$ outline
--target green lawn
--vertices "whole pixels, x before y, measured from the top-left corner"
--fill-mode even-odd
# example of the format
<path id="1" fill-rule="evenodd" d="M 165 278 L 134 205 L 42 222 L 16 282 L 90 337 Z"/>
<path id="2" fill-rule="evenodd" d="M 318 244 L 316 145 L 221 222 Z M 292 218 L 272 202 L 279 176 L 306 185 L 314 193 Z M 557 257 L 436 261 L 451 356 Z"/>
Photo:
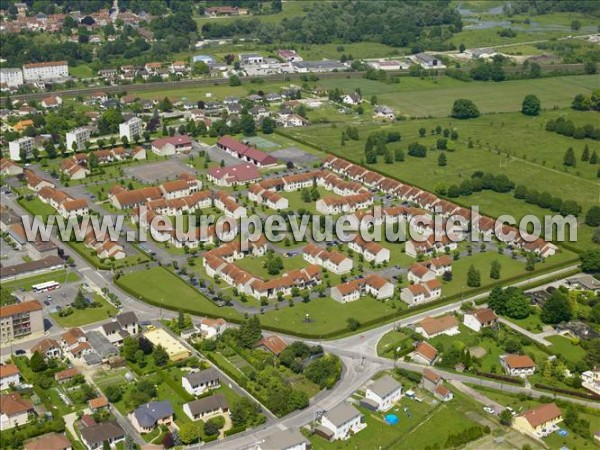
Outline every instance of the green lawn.
<path id="1" fill-rule="evenodd" d="M 138 265 L 150 261 L 149 257 L 146 254 L 139 252 L 137 254 L 131 255 L 119 260 L 101 259 L 98 257 L 95 251 L 85 246 L 84 242 L 70 242 L 67 244 L 94 266 L 103 269 L 118 269 L 126 267 Z"/>
<path id="2" fill-rule="evenodd" d="M 265 280 L 268 280 L 279 277 L 284 273 L 296 269 L 301 269 L 309 265 L 307 261 L 305 261 L 302 255 L 295 255 L 297 256 L 287 257 L 280 256 L 284 266 L 279 274 L 270 275 L 264 265 L 266 263 L 267 257 L 252 257 L 244 258 L 235 262 L 236 265 L 252 274 Z"/>
<path id="3" fill-rule="evenodd" d="M 51 281 L 55 281 L 62 284 L 67 283 L 71 283 L 79 280 L 80 278 L 77 273 L 66 270 L 59 270 L 57 271 L 9 282 L 4 282 L 1 284 L 3 289 L 9 290 L 22 289 L 29 291 L 33 285 Z"/>
<path id="4" fill-rule="evenodd" d="M 24 208 L 31 214 L 35 216 L 42 216 L 44 223 L 49 215 L 58 214 L 54 208 L 48 204 L 41 201 L 37 196 L 31 199 L 23 198 L 18 201 L 20 205 Z"/>
<path id="5" fill-rule="evenodd" d="M 535 333 L 539 333 L 543 331 L 544 323 L 541 321 L 539 308 L 533 307 L 529 316 L 523 319 L 516 319 L 505 317 L 506 319 L 527 330 Z"/>
<path id="6" fill-rule="evenodd" d="M 581 346 L 572 344 L 569 338 L 561 336 L 552 336 L 545 339 L 549 341 L 553 344 L 549 349 L 551 351 L 561 355 L 568 361 L 575 363 L 581 360 L 586 356 L 586 352 Z"/>
<path id="7" fill-rule="evenodd" d="M 53 313 L 52 317 L 61 327 L 65 328 L 76 327 L 104 320 L 113 316 L 117 313 L 117 309 L 109 303 L 100 295 L 95 295 L 93 300 L 102 306 L 95 308 L 88 308 L 80 310 L 73 308 L 73 313 L 64 317 L 60 317 L 58 313 Z"/>
<path id="8" fill-rule="evenodd" d="M 198 315 L 207 314 L 227 318 L 241 318 L 241 315 L 231 308 L 220 308 L 176 276 L 164 268 L 160 267 L 155 267 L 147 270 L 132 272 L 122 276 L 116 281 L 118 285 L 127 290 L 133 296 L 157 305 L 162 305 L 176 310 L 181 309 Z"/>
<path id="9" fill-rule="evenodd" d="M 395 349 L 402 351 L 406 349 L 411 348 L 413 341 L 410 337 L 403 333 L 398 331 L 390 331 L 381 337 L 377 344 L 377 354 L 384 357 L 393 358 Z"/>
<path id="10" fill-rule="evenodd" d="M 83 65 L 73 66 L 69 68 L 70 75 L 79 78 L 88 78 L 96 76 L 96 74 L 92 69 L 92 68 L 85 64 L 81 64 Z"/>

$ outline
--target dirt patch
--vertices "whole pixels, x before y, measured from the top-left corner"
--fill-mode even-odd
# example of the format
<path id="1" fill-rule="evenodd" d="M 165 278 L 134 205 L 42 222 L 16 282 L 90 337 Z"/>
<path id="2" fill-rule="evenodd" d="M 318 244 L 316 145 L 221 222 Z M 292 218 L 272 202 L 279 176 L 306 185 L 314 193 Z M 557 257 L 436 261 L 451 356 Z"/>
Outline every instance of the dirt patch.
<path id="1" fill-rule="evenodd" d="M 176 159 L 175 159 L 139 165 L 125 168 L 124 171 L 129 177 L 137 179 L 143 183 L 150 184 L 154 184 L 167 179 L 174 179 L 180 174 L 185 172 L 194 175 L 197 173 L 180 160 Z"/>
<path id="2" fill-rule="evenodd" d="M 469 349 L 469 354 L 470 352 L 471 356 L 478 358 L 483 358 L 487 353 L 487 352 L 483 347 L 477 346 L 479 347 L 473 347 Z"/>

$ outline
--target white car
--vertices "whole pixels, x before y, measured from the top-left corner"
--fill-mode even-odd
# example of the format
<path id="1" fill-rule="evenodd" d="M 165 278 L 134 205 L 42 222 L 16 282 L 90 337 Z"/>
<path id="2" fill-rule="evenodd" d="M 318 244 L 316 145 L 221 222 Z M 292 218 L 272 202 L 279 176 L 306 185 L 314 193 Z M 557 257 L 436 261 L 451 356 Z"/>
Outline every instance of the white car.
<path id="1" fill-rule="evenodd" d="M 495 409 L 491 406 L 484 406 L 483 409 L 486 412 L 490 414 L 495 414 Z"/>

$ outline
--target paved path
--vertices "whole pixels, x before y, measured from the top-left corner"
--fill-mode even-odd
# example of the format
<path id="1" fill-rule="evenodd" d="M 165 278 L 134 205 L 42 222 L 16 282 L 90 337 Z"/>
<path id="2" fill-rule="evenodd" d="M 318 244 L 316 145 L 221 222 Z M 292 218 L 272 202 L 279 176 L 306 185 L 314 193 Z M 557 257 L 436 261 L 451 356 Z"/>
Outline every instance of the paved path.
<path id="1" fill-rule="evenodd" d="M 500 317 L 498 322 L 500 322 L 516 331 L 545 346 L 551 346 L 553 343 L 543 338 L 557 333 L 551 332 L 537 333 L 533 333 L 518 325 L 507 319 Z"/>
<path id="2" fill-rule="evenodd" d="M 448 382 L 458 390 L 464 393 L 468 396 L 474 399 L 480 403 L 485 406 L 492 406 L 497 414 L 504 410 L 506 408 L 497 402 L 488 398 L 480 392 L 466 385 L 458 380 L 453 379 Z"/>

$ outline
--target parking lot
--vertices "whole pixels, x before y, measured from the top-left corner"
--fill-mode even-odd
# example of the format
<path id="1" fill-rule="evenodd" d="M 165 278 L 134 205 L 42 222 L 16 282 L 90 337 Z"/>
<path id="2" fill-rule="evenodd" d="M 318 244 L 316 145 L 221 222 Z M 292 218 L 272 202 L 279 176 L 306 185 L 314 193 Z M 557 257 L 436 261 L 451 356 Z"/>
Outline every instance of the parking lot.
<path id="1" fill-rule="evenodd" d="M 176 158 L 158 162 L 138 165 L 125 168 L 124 171 L 127 176 L 136 179 L 145 184 L 156 184 L 167 179 L 174 179 L 180 174 L 184 172 L 189 174 L 196 175 L 195 171 L 188 166 L 181 160 Z"/>

